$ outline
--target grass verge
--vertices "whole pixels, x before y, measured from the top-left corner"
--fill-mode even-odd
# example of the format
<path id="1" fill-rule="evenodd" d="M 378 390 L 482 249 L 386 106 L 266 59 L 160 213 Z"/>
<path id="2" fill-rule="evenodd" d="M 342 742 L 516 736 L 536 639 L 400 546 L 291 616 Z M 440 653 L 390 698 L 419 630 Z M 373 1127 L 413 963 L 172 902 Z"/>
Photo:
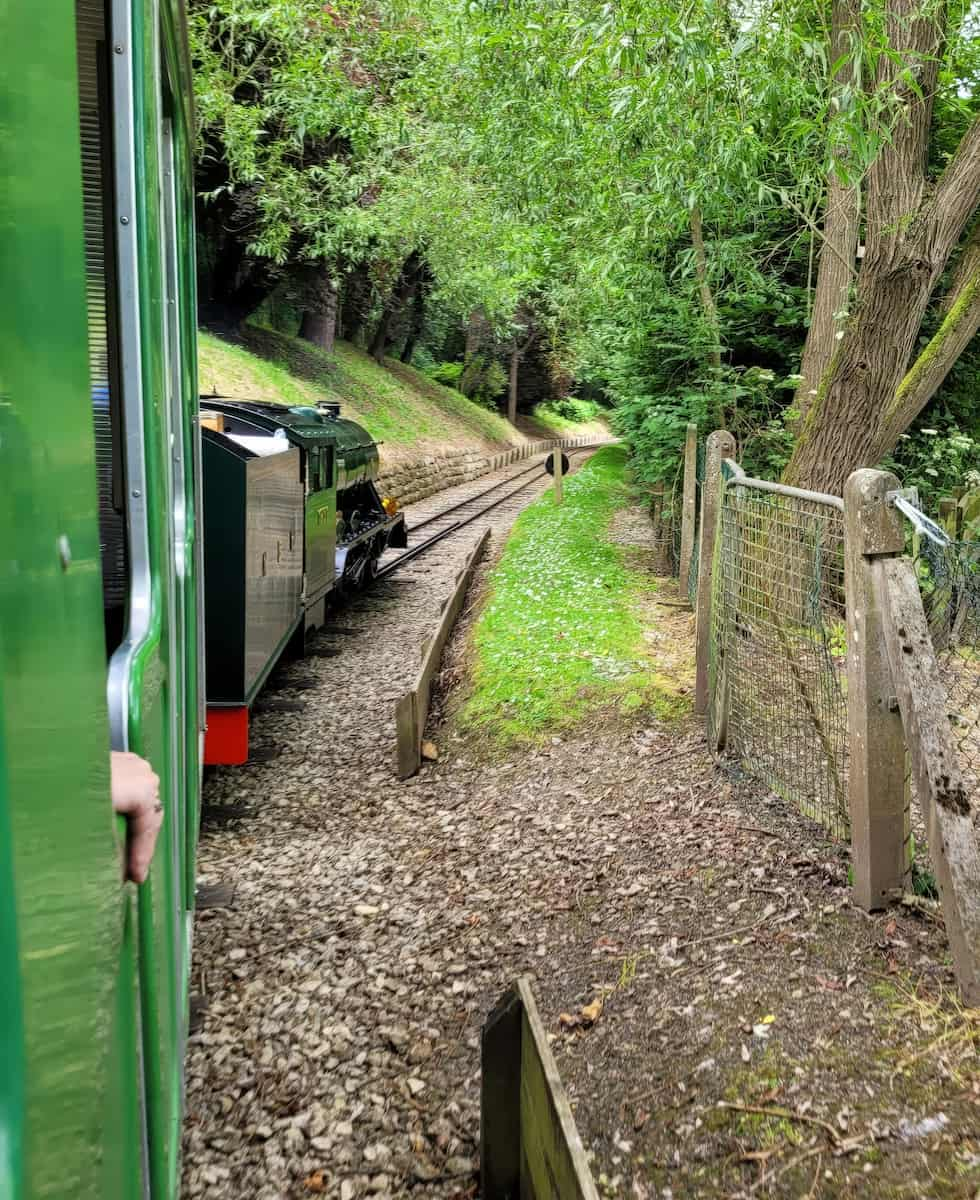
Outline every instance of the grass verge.
<path id="1" fill-rule="evenodd" d="M 602 706 L 619 714 L 634 713 L 667 717 L 680 714 L 687 706 L 673 682 L 658 674 L 644 639 L 643 608 L 656 590 L 650 575 L 627 564 L 625 550 L 605 536 L 614 513 L 631 502 L 624 480 L 626 450 L 616 446 L 600 450 L 583 469 L 565 481 L 565 505 L 556 508 L 550 492 L 524 511 L 516 523 L 501 558 L 490 574 L 488 600 L 473 632 L 474 661 L 471 691 L 457 715 L 457 725 L 469 731 L 480 729 L 504 744 L 533 740 L 571 726 Z"/>

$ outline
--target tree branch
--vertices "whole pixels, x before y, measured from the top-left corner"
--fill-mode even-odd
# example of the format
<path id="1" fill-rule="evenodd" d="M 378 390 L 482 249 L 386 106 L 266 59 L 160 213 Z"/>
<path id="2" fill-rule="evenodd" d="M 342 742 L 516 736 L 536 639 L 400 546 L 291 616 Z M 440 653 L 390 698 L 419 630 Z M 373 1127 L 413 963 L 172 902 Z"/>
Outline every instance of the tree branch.
<path id="1" fill-rule="evenodd" d="M 835 334 L 843 326 L 838 314 L 847 309 L 850 287 L 856 275 L 855 262 L 860 227 L 860 196 L 857 183 L 843 183 L 835 170 L 831 169 L 828 180 L 816 285 L 809 314 L 809 326 L 801 358 L 800 373 L 801 379 L 796 391 L 794 406 L 798 414 L 792 426 L 795 433 L 802 428 L 813 397 L 817 395 L 820 382 L 829 366 L 837 344 Z M 837 96 L 857 81 L 857 68 L 851 48 L 853 37 L 861 22 L 860 0 L 833 0 L 829 55 L 831 63 L 847 57 L 833 84 L 833 95 Z M 837 144 L 837 149 L 846 151 L 846 147 Z M 811 268 L 813 244 L 811 239 Z"/>
<path id="2" fill-rule="evenodd" d="M 964 134 L 954 155 L 938 181 L 927 207 L 927 215 L 934 238 L 940 239 L 948 256 L 980 202 L 980 115 L 978 115 Z"/>
<path id="3" fill-rule="evenodd" d="M 853 262 L 848 262 L 817 222 L 811 217 L 797 204 L 788 195 L 783 202 L 804 222 L 807 228 L 821 241 L 821 254 L 825 251 L 833 255 L 851 280 L 857 279 L 858 271 Z"/>
<path id="4" fill-rule="evenodd" d="M 539 330 L 533 330 L 524 343 L 517 351 L 518 355 L 522 359 L 531 346 L 537 339 L 539 335 Z"/>
<path id="5" fill-rule="evenodd" d="M 880 459 L 893 449 L 902 433 L 907 429 L 932 398 L 961 354 L 980 328 L 980 222 L 978 222 L 963 252 L 950 289 L 943 301 L 944 318 L 935 334 L 913 363 L 900 384 L 891 403 L 882 415 L 879 438 L 876 444 L 876 457 Z"/>
<path id="6" fill-rule="evenodd" d="M 690 231 L 695 254 L 695 263 L 699 292 L 706 322 L 712 335 L 714 344 L 710 352 L 710 364 L 717 368 L 721 366 L 720 329 L 717 309 L 708 279 L 706 250 L 704 245 L 701 214 L 699 206 L 695 204 L 690 213 Z"/>

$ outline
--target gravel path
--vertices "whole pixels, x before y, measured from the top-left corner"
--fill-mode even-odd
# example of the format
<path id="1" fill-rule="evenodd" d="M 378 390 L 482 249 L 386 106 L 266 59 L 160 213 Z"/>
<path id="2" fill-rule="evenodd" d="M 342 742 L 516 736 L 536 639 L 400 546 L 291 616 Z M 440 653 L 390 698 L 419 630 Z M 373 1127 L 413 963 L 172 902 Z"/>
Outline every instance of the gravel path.
<path id="1" fill-rule="evenodd" d="M 196 920 L 193 988 L 208 1004 L 202 1028 L 189 1045 L 183 1195 L 277 1197 L 312 1194 L 400 1196 L 419 1186 L 425 1196 L 467 1196 L 474 1183 L 479 1091 L 464 1081 L 476 1071 L 476 1036 L 486 1005 L 502 978 L 497 941 L 467 939 L 492 893 L 477 881 L 486 858 L 472 839 L 468 800 L 479 773 L 458 772 L 435 784 L 429 772 L 403 785 L 394 778 L 394 702 L 417 670 L 421 640 L 431 631 L 460 566 L 488 523 L 499 540 L 518 512 L 548 486 L 544 479 L 343 608 L 307 658 L 279 667 L 253 715 L 253 747 L 280 751 L 271 761 L 209 773 L 199 854 L 199 883 L 230 883 L 236 891 L 230 907 L 200 910 Z M 514 467 L 425 500 L 408 511 L 409 525 L 514 473 Z"/>
<path id="2" fill-rule="evenodd" d="M 201 881 L 234 883 L 234 904 L 198 914 L 193 982 L 211 1006 L 188 1051 L 184 1197 L 415 1197 L 470 1200 L 477 1194 L 480 1029 L 490 1008 L 517 974 L 530 974 L 603 1196 L 642 1200 L 717 1197 L 974 1197 L 980 1163 L 977 1059 L 941 995 L 952 983 L 942 929 L 915 913 L 862 914 L 850 905 L 845 852 L 760 785 L 726 778 L 710 760 L 700 724 L 603 721 L 532 751 L 489 759 L 480 746 L 439 728 L 440 759 L 404 784 L 394 778 L 393 704 L 417 668 L 418 648 L 483 524 L 478 522 L 337 614 L 316 655 L 280 670 L 254 727 L 260 739 L 283 747 L 277 760 L 211 775 L 200 855 Z M 652 600 L 647 641 L 660 669 L 677 681 L 691 678 L 691 614 Z M 652 556 L 649 522 L 633 509 L 618 516 L 609 534 L 641 563 Z M 450 648 L 445 678 L 461 676 L 466 640 L 460 633 Z M 514 517 L 512 506 L 494 512 L 497 541 Z M 594 1026 L 580 1019 L 599 997 L 604 1005 Z"/>

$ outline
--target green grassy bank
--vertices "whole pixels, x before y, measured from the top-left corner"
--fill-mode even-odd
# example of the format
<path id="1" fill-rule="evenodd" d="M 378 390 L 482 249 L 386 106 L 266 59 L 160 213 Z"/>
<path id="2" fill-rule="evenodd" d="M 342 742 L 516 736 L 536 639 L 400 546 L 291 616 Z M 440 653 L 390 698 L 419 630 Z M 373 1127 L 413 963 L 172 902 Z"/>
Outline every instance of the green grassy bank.
<path id="1" fill-rule="evenodd" d="M 481 730 L 503 743 L 531 740 L 573 726 L 588 714 L 594 720 L 602 709 L 614 714 L 673 715 L 687 707 L 674 682 L 659 676 L 644 636 L 655 585 L 650 573 L 628 564 L 626 550 L 606 536 L 615 512 L 631 503 L 624 477 L 626 454 L 622 447 L 608 447 L 597 453 L 583 469 L 565 481 L 565 504 L 556 508 L 550 492 L 527 509 L 517 521 L 500 560 L 490 575 L 488 600 L 473 632 L 472 690 L 455 717 L 460 728 Z"/>
<path id="2" fill-rule="evenodd" d="M 360 423 L 391 450 L 416 447 L 505 448 L 527 442 L 527 435 L 510 425 L 502 415 L 482 407 L 451 388 L 440 385 L 412 367 L 388 358 L 383 366 L 348 343 L 337 341 L 334 354 L 329 356 L 312 344 L 260 325 L 247 325 L 242 332 L 244 344 L 233 343 L 201 331 L 198 344 L 199 379 L 202 396 L 213 392 L 232 397 L 309 405 L 322 400 L 341 403 L 343 414 Z M 579 427 L 565 421 L 556 435 L 573 436 L 593 430 L 591 423 Z M 549 428 L 534 436 L 549 436 Z"/>

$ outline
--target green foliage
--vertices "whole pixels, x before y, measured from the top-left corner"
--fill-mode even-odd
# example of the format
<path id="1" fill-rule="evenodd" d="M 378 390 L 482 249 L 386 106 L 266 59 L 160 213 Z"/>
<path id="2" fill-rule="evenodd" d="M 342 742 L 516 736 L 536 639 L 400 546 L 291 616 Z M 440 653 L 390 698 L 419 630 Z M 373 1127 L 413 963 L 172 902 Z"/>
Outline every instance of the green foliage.
<path id="1" fill-rule="evenodd" d="M 649 574 L 626 565 L 624 549 L 603 536 L 614 512 L 631 500 L 623 482 L 626 455 L 620 447 L 608 447 L 565 481 L 565 503 L 558 508 L 549 492 L 521 515 L 490 578 L 490 597 L 473 634 L 476 657 L 473 691 L 458 717 L 461 725 L 486 731 L 503 744 L 536 739 L 555 730 L 567 728 L 606 704 L 622 712 L 645 711 L 665 716 L 682 709 L 675 682 L 656 677 L 646 650 L 636 606 L 650 591 Z"/>
<path id="2" fill-rule="evenodd" d="M 600 422 L 606 425 L 611 413 L 594 401 L 577 398 L 565 398 L 559 401 L 546 401 L 535 405 L 531 412 L 532 419 L 539 425 L 557 435 L 575 435 L 582 431 L 583 426 Z"/>
<path id="3" fill-rule="evenodd" d="M 507 386 L 497 356 L 513 337 L 522 344 L 533 326 L 559 396 L 591 388 L 617 406 L 615 425 L 635 450 L 637 476 L 648 483 L 673 477 L 687 422 L 732 428 L 747 470 L 770 477 L 779 473 L 791 449 L 793 378 L 806 334 L 827 172 L 859 182 L 904 115 L 898 92 L 877 86 L 878 68 L 893 61 L 884 4 L 865 5 L 851 45 L 861 85 L 832 88 L 843 64 L 827 61 L 828 6 L 801 0 L 766 0 L 734 7 L 711 0 L 566 0 L 495 4 L 456 0 L 191 0 L 190 25 L 197 72 L 202 187 L 212 205 L 231 205 L 227 220 L 253 256 L 291 270 L 322 262 L 341 279 L 356 266 L 368 274 L 376 314 L 410 252 L 418 252 L 427 270 L 426 324 L 416 359 L 432 377 L 492 407 Z M 969 355 L 919 424 L 940 434 L 913 433 L 894 455 L 903 476 L 930 497 L 962 481 L 968 455 L 961 438 L 980 440 L 976 403 L 980 354 Z M 955 18 L 946 44 L 935 105 L 932 169 L 939 171 L 978 110 L 980 59 L 971 19 Z M 467 320 L 478 309 L 490 330 L 480 358 L 457 372 Z M 692 242 L 692 211 L 703 221 L 704 278 Z M 896 60 L 906 91 L 915 91 L 919 63 Z M 551 407 L 540 415 L 544 423 L 574 419 Z M 705 286 L 716 309 L 716 324 L 704 311 Z"/>
<path id="4" fill-rule="evenodd" d="M 952 422 L 938 426 L 920 425 L 914 433 L 903 435 L 894 457 L 886 465 L 897 473 L 905 486 L 917 486 L 921 505 L 925 511 L 936 513 L 941 497 L 959 494 L 966 489 L 980 485 L 980 427 L 975 426 L 970 434 Z"/>
<path id="5" fill-rule="evenodd" d="M 457 362 L 446 362 L 436 363 L 425 369 L 425 374 L 436 382 L 455 389 L 480 406 L 492 410 L 496 408 L 498 400 L 507 385 L 507 376 L 497 360 L 476 354 L 467 363 Z"/>
<path id="6" fill-rule="evenodd" d="M 362 260 L 369 247 L 389 233 L 374 198 L 389 156 L 399 143 L 398 118 L 389 101 L 402 57 L 384 37 L 371 3 L 342 0 L 335 6 L 304 0 L 191 0 L 189 28 L 196 69 L 195 96 L 203 162 L 223 164 L 212 180 L 209 199 L 232 193 L 250 252 L 282 264 L 292 258 L 354 263 Z"/>
<path id="7" fill-rule="evenodd" d="M 940 898 L 940 893 L 934 873 L 928 865 L 924 866 L 917 860 L 913 859 L 911 872 L 912 880 L 912 894 L 937 902 Z"/>
<path id="8" fill-rule="evenodd" d="M 497 359 L 486 355 L 478 354 L 472 356 L 462 369 L 459 379 L 459 390 L 476 402 L 487 408 L 495 408 L 508 383 L 507 376 Z"/>
<path id="9" fill-rule="evenodd" d="M 583 424 L 595 420 L 600 416 L 602 411 L 600 405 L 596 401 L 578 397 L 564 397 L 559 399 L 545 402 L 537 406 L 535 410 L 535 416 L 547 416 L 552 415 L 573 424 Z"/>
<path id="10" fill-rule="evenodd" d="M 453 387 L 460 391 L 459 384 L 464 368 L 464 364 L 460 362 L 440 362 L 426 368 L 424 373 L 435 381 L 448 387 Z"/>

